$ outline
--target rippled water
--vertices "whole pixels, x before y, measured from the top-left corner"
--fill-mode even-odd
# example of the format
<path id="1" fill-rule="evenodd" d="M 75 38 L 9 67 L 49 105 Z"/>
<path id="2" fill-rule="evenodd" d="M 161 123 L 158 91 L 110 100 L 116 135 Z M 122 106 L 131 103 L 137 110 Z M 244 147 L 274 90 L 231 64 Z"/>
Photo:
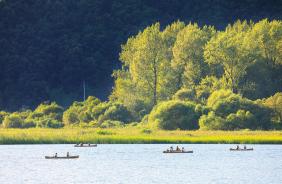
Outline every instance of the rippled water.
<path id="1" fill-rule="evenodd" d="M 232 183 L 241 184 L 251 183 L 258 184 L 282 184 L 282 145 L 247 145 L 255 148 L 255 151 L 245 152 L 231 152 L 228 150 L 232 145 L 217 144 L 219 145 L 203 144 L 199 145 L 195 144 L 183 145 L 179 146 L 195 150 L 193 154 L 163 154 L 162 150 L 166 149 L 170 145 L 142 144 L 137 144 L 126 145 L 116 144 L 114 145 L 99 145 L 95 148 L 76 148 L 71 145 L 0 145 L 0 184 L 19 183 L 27 183 L 38 184 L 42 183 L 67 184 L 71 183 L 86 184 L 92 183 L 99 184 L 149 184 L 154 183 L 167 184 L 165 183 L 174 184 L 184 183 L 195 184 L 228 184 Z M 53 155 L 56 151 L 59 155 L 65 155 L 68 150 L 73 155 L 79 154 L 81 158 L 74 160 L 48 160 L 44 159 L 44 155 Z"/>

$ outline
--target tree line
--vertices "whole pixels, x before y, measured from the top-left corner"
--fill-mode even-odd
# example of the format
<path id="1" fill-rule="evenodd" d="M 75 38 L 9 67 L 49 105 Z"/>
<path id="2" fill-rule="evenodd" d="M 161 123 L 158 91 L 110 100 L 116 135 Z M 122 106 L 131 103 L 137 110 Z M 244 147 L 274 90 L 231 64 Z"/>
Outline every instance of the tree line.
<path id="1" fill-rule="evenodd" d="M 146 126 L 170 130 L 177 129 L 235 130 L 240 129 L 281 129 L 282 108 L 282 23 L 279 19 L 270 21 L 265 19 L 255 23 L 251 21 L 237 21 L 233 24 L 229 24 L 223 31 L 218 30 L 212 26 L 200 26 L 195 23 L 187 23 L 177 21 L 163 28 L 157 22 L 141 31 L 136 35 L 129 38 L 121 47 L 120 58 L 123 68 L 113 71 L 115 81 L 113 90 L 107 102 L 102 102 L 94 97 L 90 97 L 84 102 L 75 102 L 64 111 L 61 107 L 54 103 L 48 104 L 42 104 L 33 111 L 27 111 L 12 113 L 2 112 L 2 123 L 4 127 L 11 127 L 15 115 L 23 128 L 28 119 L 34 126 L 49 127 L 48 123 L 57 125 L 54 127 L 71 126 L 108 127 L 131 126 Z M 45 107 L 49 110 L 42 111 Z M 44 126 L 39 124 L 45 122 Z"/>

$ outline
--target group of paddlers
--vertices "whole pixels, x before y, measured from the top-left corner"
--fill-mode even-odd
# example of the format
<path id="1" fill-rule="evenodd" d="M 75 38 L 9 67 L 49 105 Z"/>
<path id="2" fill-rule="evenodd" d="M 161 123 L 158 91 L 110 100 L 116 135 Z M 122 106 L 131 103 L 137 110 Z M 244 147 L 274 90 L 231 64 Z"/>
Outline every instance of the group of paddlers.
<path id="1" fill-rule="evenodd" d="M 56 152 L 54 156 L 56 159 L 58 156 L 58 154 Z M 66 157 L 70 157 L 69 152 L 67 152 Z"/>
<path id="2" fill-rule="evenodd" d="M 176 148 L 174 151 L 173 146 L 171 146 L 168 150 L 167 148 L 167 152 L 185 152 L 185 150 L 183 146 L 180 150 L 180 147 L 176 146 Z"/>
<path id="3" fill-rule="evenodd" d="M 240 150 L 241 149 L 238 144 L 236 147 L 236 150 Z M 243 148 L 245 151 L 247 148 L 245 144 Z"/>
<path id="4" fill-rule="evenodd" d="M 91 144 L 90 143 L 86 144 L 80 143 L 78 144 L 77 142 L 76 146 L 82 146 L 86 145 L 90 146 Z"/>

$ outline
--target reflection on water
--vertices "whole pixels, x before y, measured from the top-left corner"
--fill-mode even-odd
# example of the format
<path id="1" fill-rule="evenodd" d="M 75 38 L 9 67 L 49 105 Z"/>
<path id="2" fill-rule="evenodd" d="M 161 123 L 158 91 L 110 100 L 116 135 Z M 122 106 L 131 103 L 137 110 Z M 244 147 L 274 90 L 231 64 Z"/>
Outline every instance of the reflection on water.
<path id="1" fill-rule="evenodd" d="M 232 183 L 241 184 L 251 183 L 258 184 L 282 184 L 282 145 L 247 145 L 256 149 L 254 151 L 246 152 L 230 152 L 229 148 L 235 145 L 217 145 L 203 144 L 199 145 L 193 144 L 179 146 L 194 150 L 194 154 L 165 154 L 161 153 L 171 145 L 141 144 L 137 144 L 126 145 L 116 144 L 114 145 L 99 145 L 95 148 L 76 148 L 71 145 L 0 145 L 0 184 L 21 183 L 44 184 L 48 183 L 57 184 L 69 183 L 86 184 L 92 183 L 99 184 L 153 184 L 151 183 L 172 184 L 186 183 L 193 184 L 228 184 Z M 59 156 L 65 156 L 66 152 L 70 152 L 71 155 L 80 155 L 80 159 L 68 160 L 48 160 L 44 159 L 44 155 L 53 155 L 56 151 Z"/>

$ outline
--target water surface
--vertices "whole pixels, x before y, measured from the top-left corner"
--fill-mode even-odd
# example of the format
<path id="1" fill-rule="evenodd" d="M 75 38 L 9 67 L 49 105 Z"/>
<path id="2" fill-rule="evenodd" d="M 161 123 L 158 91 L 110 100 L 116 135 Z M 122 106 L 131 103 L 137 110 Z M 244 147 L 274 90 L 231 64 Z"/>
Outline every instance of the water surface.
<path id="1" fill-rule="evenodd" d="M 194 150 L 194 154 L 163 154 L 162 151 L 171 145 L 159 144 L 106 144 L 90 148 L 76 148 L 71 145 L 0 145 L 0 184 L 26 183 L 37 184 L 68 184 L 72 183 L 79 184 L 152 184 L 156 183 L 165 184 L 177 184 L 181 183 L 198 184 L 230 184 L 234 183 L 239 184 L 264 184 L 268 183 L 273 184 L 282 184 L 282 145 L 248 145 L 248 147 L 254 147 L 255 151 L 245 152 L 231 152 L 227 149 L 234 145 L 219 144 L 215 145 L 211 144 L 183 144 L 179 146 Z M 48 160 L 44 159 L 44 155 L 51 155 L 57 152 L 59 156 L 65 155 L 68 150 L 71 155 L 80 155 L 80 158 L 75 160 Z"/>

